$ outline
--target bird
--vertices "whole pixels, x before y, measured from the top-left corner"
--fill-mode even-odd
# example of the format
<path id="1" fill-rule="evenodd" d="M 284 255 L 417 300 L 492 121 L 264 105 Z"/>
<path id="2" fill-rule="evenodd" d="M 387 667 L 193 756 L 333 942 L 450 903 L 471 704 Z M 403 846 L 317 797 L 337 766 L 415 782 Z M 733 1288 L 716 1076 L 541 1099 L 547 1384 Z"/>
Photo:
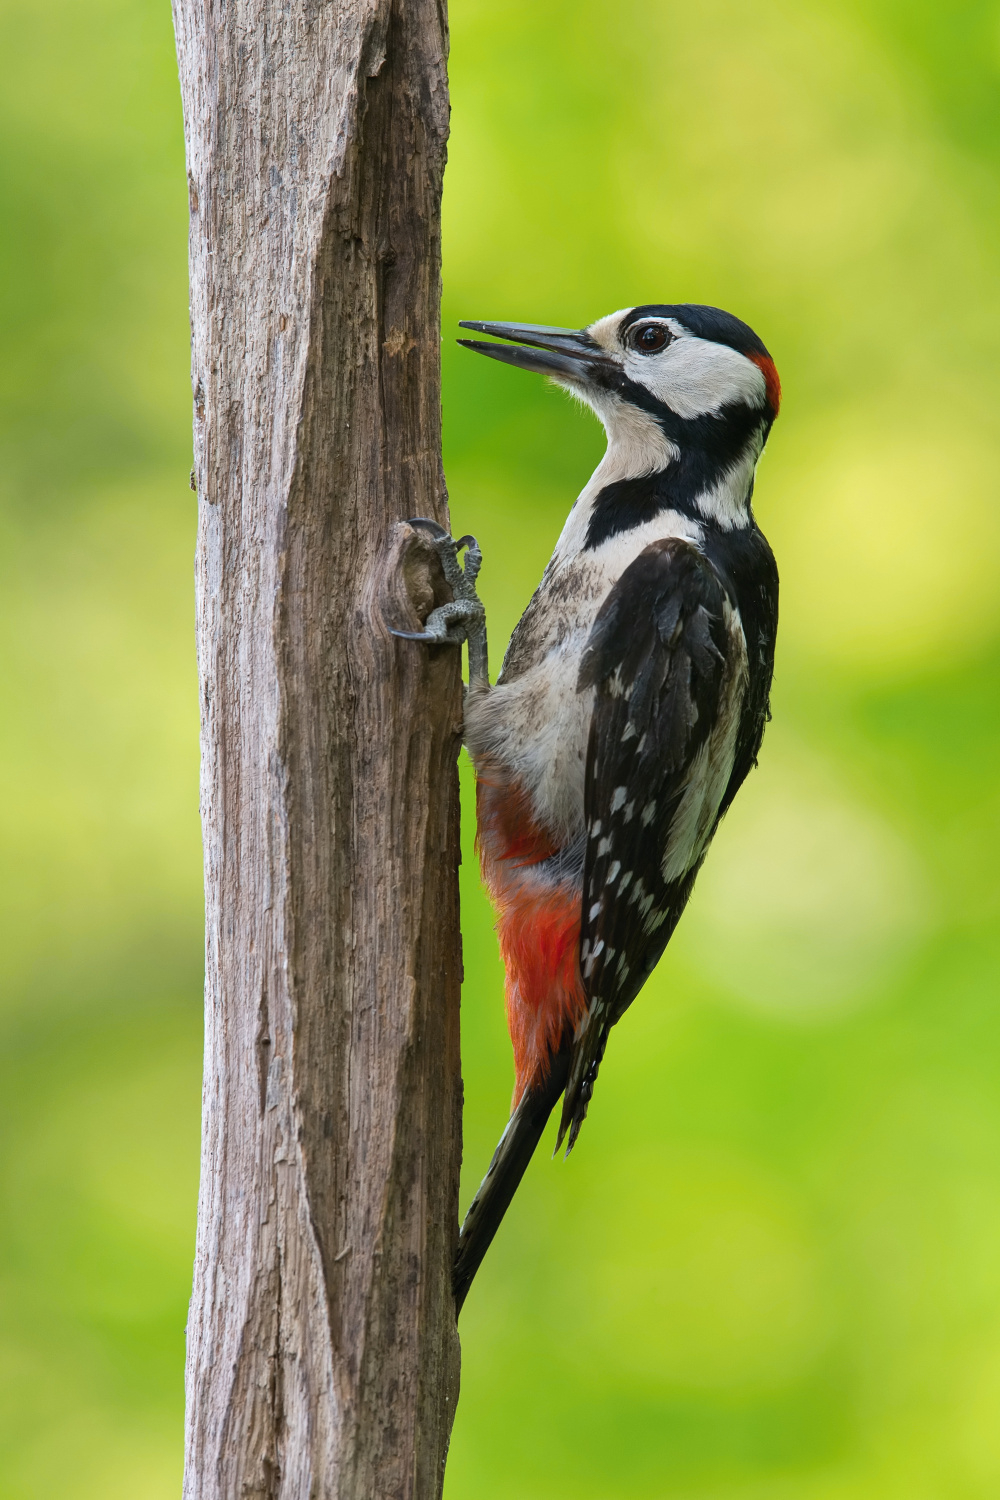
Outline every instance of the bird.
<path id="1" fill-rule="evenodd" d="M 431 613 L 420 631 L 395 633 L 430 644 L 469 645 L 469 679 L 464 698 L 464 737 L 476 774 L 477 840 L 482 876 L 495 908 L 516 1079 L 510 1118 L 460 1231 L 452 1281 L 459 1311 L 554 1108 L 562 1097 L 556 1147 L 576 1145 L 611 1031 L 648 980 L 678 923 L 718 825 L 757 759 L 770 709 L 778 607 L 778 566 L 751 509 L 757 466 L 781 403 L 780 380 L 767 348 L 747 324 L 721 309 L 697 304 L 647 304 L 613 312 L 581 329 L 465 320 L 459 327 L 485 337 L 458 339 L 465 349 L 550 378 L 592 409 L 605 428 L 607 451 L 569 513 L 540 583 L 513 633 L 496 683 L 489 682 L 485 612 L 475 587 L 483 556 L 474 536 L 457 538 L 427 518 L 413 518 L 437 552 L 454 598 Z"/>

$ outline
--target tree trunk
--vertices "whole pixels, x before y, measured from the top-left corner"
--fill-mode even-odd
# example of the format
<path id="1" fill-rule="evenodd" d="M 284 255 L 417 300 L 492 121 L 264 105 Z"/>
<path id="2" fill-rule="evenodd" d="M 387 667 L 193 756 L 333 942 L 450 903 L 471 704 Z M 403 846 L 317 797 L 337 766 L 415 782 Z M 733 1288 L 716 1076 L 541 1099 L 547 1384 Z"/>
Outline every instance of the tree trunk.
<path id="1" fill-rule="evenodd" d="M 188 1331 L 186 1500 L 388 1500 L 439 1496 L 458 1387 L 459 1351 L 451 1286 L 461 1142 L 457 754 L 461 715 L 459 652 L 394 641 L 382 620 L 392 610 L 413 626 L 441 596 L 442 580 L 401 518 L 420 513 L 448 523 L 440 453 L 439 368 L 440 195 L 448 121 L 445 6 L 433 0 L 173 0 L 189 164 L 195 460 L 199 508 L 197 595 L 207 927 L 206 1030 L 202 1173 L 194 1288 Z"/>

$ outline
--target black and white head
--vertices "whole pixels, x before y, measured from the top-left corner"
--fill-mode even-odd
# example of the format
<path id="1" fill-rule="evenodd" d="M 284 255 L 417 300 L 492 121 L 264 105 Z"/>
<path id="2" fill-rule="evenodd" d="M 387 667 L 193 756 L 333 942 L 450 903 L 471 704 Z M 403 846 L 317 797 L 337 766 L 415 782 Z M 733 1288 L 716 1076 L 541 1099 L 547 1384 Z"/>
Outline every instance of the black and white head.
<path id="1" fill-rule="evenodd" d="M 546 374 L 594 409 L 606 429 L 609 446 L 605 476 L 622 482 L 669 472 L 672 502 L 728 527 L 748 520 L 754 470 L 779 409 L 781 383 L 765 345 L 747 324 L 720 309 L 694 304 L 652 304 L 615 312 L 580 330 L 512 323 L 464 322 L 460 325 L 503 341 L 459 340 L 464 346 L 516 366 Z"/>

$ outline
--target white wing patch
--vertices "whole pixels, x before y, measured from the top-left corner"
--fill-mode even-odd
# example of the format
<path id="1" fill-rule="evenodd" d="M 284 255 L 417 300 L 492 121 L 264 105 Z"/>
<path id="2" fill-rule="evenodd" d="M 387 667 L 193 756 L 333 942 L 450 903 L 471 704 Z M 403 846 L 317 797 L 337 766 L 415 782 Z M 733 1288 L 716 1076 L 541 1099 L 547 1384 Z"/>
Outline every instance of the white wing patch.
<path id="1" fill-rule="evenodd" d="M 681 878 L 697 864 L 703 853 L 732 771 L 743 702 L 748 682 L 748 664 L 745 638 L 741 622 L 727 602 L 724 607 L 724 620 L 732 645 L 727 674 L 722 691 L 719 717 L 711 735 L 693 758 L 683 798 L 671 825 L 670 834 L 661 869 L 664 880 L 668 882 Z"/>

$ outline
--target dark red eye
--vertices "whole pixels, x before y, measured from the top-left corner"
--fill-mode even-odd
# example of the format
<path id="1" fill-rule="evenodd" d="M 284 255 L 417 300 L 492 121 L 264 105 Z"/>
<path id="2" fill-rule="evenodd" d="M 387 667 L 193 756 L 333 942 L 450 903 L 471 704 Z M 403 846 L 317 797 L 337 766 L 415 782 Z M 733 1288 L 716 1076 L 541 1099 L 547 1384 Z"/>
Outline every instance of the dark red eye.
<path id="1" fill-rule="evenodd" d="M 632 348 L 643 353 L 652 353 L 660 351 L 672 341 L 672 334 L 661 324 L 642 324 L 630 331 L 629 342 Z"/>

